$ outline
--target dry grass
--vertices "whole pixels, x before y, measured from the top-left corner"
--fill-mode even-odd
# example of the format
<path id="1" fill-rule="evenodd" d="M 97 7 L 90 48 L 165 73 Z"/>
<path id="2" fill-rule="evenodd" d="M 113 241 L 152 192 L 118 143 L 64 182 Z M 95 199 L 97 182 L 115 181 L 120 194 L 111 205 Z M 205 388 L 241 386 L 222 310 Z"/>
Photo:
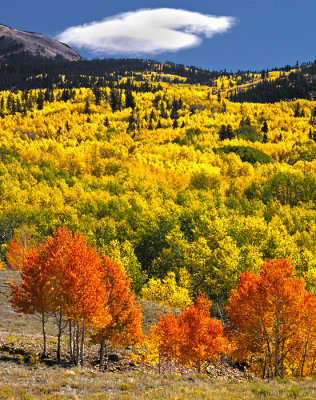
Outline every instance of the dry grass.
<path id="1" fill-rule="evenodd" d="M 20 399 L 24 400 L 41 399 L 137 399 L 155 400 L 153 399 L 194 400 L 206 399 L 213 400 L 228 399 L 232 400 L 251 399 L 276 399 L 280 400 L 301 399 L 316 399 L 316 389 L 315 380 L 294 381 L 290 380 L 267 382 L 252 382 L 237 383 L 233 381 L 227 382 L 212 380 L 207 375 L 196 375 L 183 377 L 174 375 L 156 375 L 140 371 L 127 373 L 101 373 L 92 369 L 79 368 L 67 369 L 57 367 L 53 368 L 42 367 L 28 368 L 9 363 L 0 363 L 0 399 Z"/>
<path id="2" fill-rule="evenodd" d="M 141 365 L 133 371 L 124 369 L 123 360 L 116 365 L 115 372 L 103 373 L 91 366 L 83 368 L 63 368 L 56 365 L 49 366 L 40 363 L 37 357 L 41 347 L 40 322 L 32 316 L 18 315 L 12 310 L 7 298 L 9 291 L 8 280 L 17 281 L 19 275 L 13 271 L 0 271 L 0 338 L 2 342 L 0 352 L 0 399 L 19 399 L 23 400 L 42 399 L 50 400 L 65 399 L 141 399 L 152 400 L 156 399 L 191 400 L 207 399 L 211 400 L 272 399 L 282 400 L 299 399 L 316 399 L 316 379 L 275 381 L 271 382 L 263 381 L 239 382 L 233 380 L 225 381 L 220 379 L 212 379 L 206 375 L 159 375 L 144 369 Z M 149 302 L 141 302 L 145 315 L 145 325 L 155 320 L 157 311 L 164 311 Z M 48 328 L 48 332 L 52 335 L 49 342 L 52 353 L 55 345 L 53 338 L 55 333 L 52 321 Z"/>

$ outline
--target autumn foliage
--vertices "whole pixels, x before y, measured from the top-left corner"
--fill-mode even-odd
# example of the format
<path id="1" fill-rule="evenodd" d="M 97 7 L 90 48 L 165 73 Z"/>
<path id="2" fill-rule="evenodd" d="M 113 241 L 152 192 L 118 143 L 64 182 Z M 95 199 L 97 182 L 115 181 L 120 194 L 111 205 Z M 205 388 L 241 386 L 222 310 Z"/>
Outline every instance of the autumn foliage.
<path id="1" fill-rule="evenodd" d="M 316 186 L 316 100 L 300 99 L 263 104 L 231 101 L 235 91 L 246 90 L 262 81 L 271 82 L 284 75 L 290 78 L 293 71 L 271 71 L 261 74 L 208 73 L 204 84 L 191 84 L 200 74 L 193 68 L 161 69 L 162 65 L 146 62 L 146 71 L 127 71 L 96 77 L 82 75 L 74 80 L 70 76 L 57 74 L 54 88 L 31 89 L 33 84 L 45 85 L 48 77 L 38 75 L 25 83 L 27 90 L 2 91 L 0 96 L 0 256 L 10 267 L 21 273 L 21 284 L 11 284 L 12 294 L 11 305 L 17 311 L 40 317 L 46 355 L 46 322 L 49 317 L 57 326 L 57 359 L 66 353 L 63 339 L 67 336 L 69 343 L 67 356 L 74 363 L 83 363 L 87 336 L 101 346 L 101 369 L 110 346 L 126 346 L 141 341 L 141 313 L 130 286 L 143 298 L 177 309 L 178 314 L 162 316 L 145 340 L 148 360 L 167 359 L 171 368 L 176 364 L 200 368 L 226 350 L 222 324 L 210 317 L 208 298 L 213 302 L 212 311 L 224 321 L 234 359 L 248 362 L 254 371 L 263 376 L 315 374 L 315 302 L 316 288 L 315 196 Z M 294 260 L 296 277 L 289 263 L 283 259 Z M 207 297 L 198 297 L 202 291 Z"/>
<path id="2" fill-rule="evenodd" d="M 272 377 L 290 375 L 302 376 L 312 375 L 315 369 L 316 353 L 316 301 L 312 294 L 304 289 L 304 280 L 295 276 L 293 264 L 286 260 L 277 259 L 264 262 L 258 274 L 248 271 L 240 275 L 240 281 L 236 288 L 230 293 L 227 311 L 232 329 L 230 335 L 235 347 L 235 357 L 240 360 L 246 360 L 250 362 L 256 372 L 264 377 Z"/>
<path id="3" fill-rule="evenodd" d="M 100 342 L 100 368 L 102 369 L 104 365 L 104 356 L 109 344 L 121 347 L 138 344 L 142 342 L 143 338 L 142 327 L 142 315 L 140 307 L 136 302 L 134 293 L 131 289 L 130 280 L 120 266 L 116 262 L 105 256 L 103 256 L 101 264 L 101 271 L 105 290 L 108 295 L 108 300 L 104 303 L 105 311 L 112 317 L 108 324 L 99 327 L 93 335 L 93 339 Z"/>
<path id="4" fill-rule="evenodd" d="M 38 313 L 42 319 L 44 346 L 43 354 L 46 354 L 45 322 L 48 315 L 53 315 L 58 326 L 57 357 L 60 361 L 61 337 L 68 325 L 69 334 L 69 353 L 71 361 L 77 364 L 83 361 L 85 336 L 87 332 L 91 333 L 97 330 L 108 333 L 110 339 L 127 344 L 137 342 L 141 337 L 141 319 L 138 307 L 135 303 L 134 295 L 130 288 L 130 282 L 117 264 L 106 258 L 102 260 L 95 248 L 89 247 L 86 237 L 77 232 L 73 234 L 66 228 L 60 228 L 50 237 L 46 238 L 45 242 L 38 248 L 33 248 L 26 254 L 21 270 L 21 282 L 18 286 L 10 282 L 12 295 L 11 302 L 13 308 L 18 312 L 33 314 Z M 131 327 L 135 328 L 135 335 L 130 333 Z"/>
<path id="5" fill-rule="evenodd" d="M 220 321 L 215 318 L 210 318 L 210 311 L 211 303 L 205 295 L 200 295 L 195 302 L 176 316 L 170 312 L 160 317 L 159 322 L 151 328 L 149 336 L 149 358 L 154 348 L 153 344 L 156 345 L 159 361 L 163 357 L 167 358 L 170 363 L 170 372 L 172 372 L 173 361 L 174 363 L 188 367 L 197 367 L 199 373 L 204 362 L 214 362 L 223 354 L 227 353 L 227 340 L 223 334 L 223 327 Z"/>
<path id="6" fill-rule="evenodd" d="M 223 325 L 218 319 L 210 317 L 210 310 L 212 303 L 205 295 L 201 295 L 196 299 L 195 303 L 189 306 L 179 317 L 181 330 L 182 330 L 182 339 L 180 349 L 181 356 L 179 361 L 184 365 L 190 365 L 197 366 L 199 371 L 201 370 L 201 364 L 208 361 L 213 362 L 217 360 L 219 356 L 227 352 L 227 340 L 223 334 Z"/>
<path id="7" fill-rule="evenodd" d="M 25 225 L 22 225 L 15 233 L 8 245 L 6 253 L 6 259 L 10 267 L 15 270 L 21 270 L 26 255 L 29 250 L 34 246 L 36 242 L 32 236 L 32 230 Z"/>
<path id="8" fill-rule="evenodd" d="M 229 304 L 226 308 L 229 324 L 224 327 L 220 321 L 210 316 L 211 302 L 206 295 L 200 295 L 186 308 L 177 314 L 170 312 L 160 316 L 158 322 L 150 327 L 149 335 L 144 339 L 142 328 L 142 314 L 130 284 L 130 279 L 118 264 L 107 256 L 100 256 L 95 248 L 90 246 L 85 236 L 77 232 L 73 234 L 66 227 L 61 227 L 37 247 L 33 247 L 24 253 L 20 271 L 21 281 L 18 286 L 10 282 L 12 296 L 10 300 L 14 311 L 39 316 L 42 324 L 43 342 L 43 355 L 47 354 L 46 335 L 47 317 L 54 317 L 57 327 L 57 360 L 61 360 L 61 340 L 67 329 L 69 341 L 69 360 L 76 364 L 84 362 L 84 350 L 87 334 L 96 343 L 100 343 L 100 369 L 104 368 L 109 345 L 123 347 L 144 343 L 146 348 L 144 360 L 155 364 L 167 359 L 171 373 L 174 366 L 195 367 L 200 372 L 207 363 L 216 361 L 222 355 L 230 356 L 239 361 L 247 361 L 255 372 L 265 377 L 273 377 L 290 375 L 301 376 L 312 375 L 315 369 L 316 357 L 315 345 L 316 339 L 316 301 L 312 293 L 306 290 L 304 279 L 295 276 L 293 265 L 286 259 L 267 260 L 260 268 L 259 273 L 248 271 L 240 275 L 238 286 L 229 293 Z"/>

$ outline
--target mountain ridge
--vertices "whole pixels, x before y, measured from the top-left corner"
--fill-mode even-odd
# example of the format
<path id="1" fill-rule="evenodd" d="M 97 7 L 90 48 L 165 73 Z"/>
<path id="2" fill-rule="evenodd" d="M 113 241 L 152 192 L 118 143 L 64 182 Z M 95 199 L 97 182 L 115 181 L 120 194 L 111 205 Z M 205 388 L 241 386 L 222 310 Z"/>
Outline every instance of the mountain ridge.
<path id="1" fill-rule="evenodd" d="M 25 31 L 10 27 L 4 24 L 0 23 L 0 61 L 3 61 L 9 57 L 23 53 L 26 53 L 31 55 L 44 57 L 49 59 L 53 59 L 59 56 L 68 61 L 78 61 L 84 59 L 78 53 L 66 44 L 60 42 L 54 39 L 49 38 L 38 33 Z"/>

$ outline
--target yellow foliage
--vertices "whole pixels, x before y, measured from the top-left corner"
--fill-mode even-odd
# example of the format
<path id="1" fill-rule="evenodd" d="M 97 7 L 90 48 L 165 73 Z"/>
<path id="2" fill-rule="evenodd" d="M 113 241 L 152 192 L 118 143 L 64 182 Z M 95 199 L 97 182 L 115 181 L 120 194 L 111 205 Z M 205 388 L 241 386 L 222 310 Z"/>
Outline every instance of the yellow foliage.
<path id="1" fill-rule="evenodd" d="M 186 308 L 191 302 L 189 295 L 189 291 L 186 287 L 181 287 L 177 284 L 175 274 L 172 272 L 168 272 L 167 276 L 163 280 L 157 279 L 152 278 L 142 289 L 141 294 L 142 297 L 159 303 L 168 306 L 177 308 L 182 309 Z"/>

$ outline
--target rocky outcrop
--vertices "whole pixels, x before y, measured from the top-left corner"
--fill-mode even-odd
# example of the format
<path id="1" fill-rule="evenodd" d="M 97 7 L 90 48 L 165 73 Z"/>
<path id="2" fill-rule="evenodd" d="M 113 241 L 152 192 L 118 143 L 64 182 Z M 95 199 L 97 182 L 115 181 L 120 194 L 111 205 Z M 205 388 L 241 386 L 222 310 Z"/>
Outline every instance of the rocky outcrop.
<path id="1" fill-rule="evenodd" d="M 2 24 L 0 24 L 0 61 L 8 57 L 22 53 L 26 53 L 35 56 L 40 56 L 48 58 L 54 58 L 57 56 L 69 61 L 77 61 L 83 59 L 78 53 L 65 44 L 33 32 L 28 32 L 12 28 Z"/>

